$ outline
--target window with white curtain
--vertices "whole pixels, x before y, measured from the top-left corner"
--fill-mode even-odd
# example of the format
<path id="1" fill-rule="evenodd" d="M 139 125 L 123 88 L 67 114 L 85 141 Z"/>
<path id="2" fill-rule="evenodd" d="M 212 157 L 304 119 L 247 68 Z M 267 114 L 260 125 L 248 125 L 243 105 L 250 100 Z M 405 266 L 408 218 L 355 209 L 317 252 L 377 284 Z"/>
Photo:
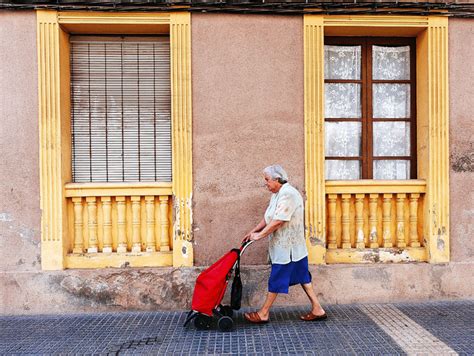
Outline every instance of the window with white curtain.
<path id="1" fill-rule="evenodd" d="M 326 180 L 377 179 L 416 179 L 416 107 L 415 40 L 408 38 L 396 38 L 330 37 L 325 39 L 325 132 Z"/>

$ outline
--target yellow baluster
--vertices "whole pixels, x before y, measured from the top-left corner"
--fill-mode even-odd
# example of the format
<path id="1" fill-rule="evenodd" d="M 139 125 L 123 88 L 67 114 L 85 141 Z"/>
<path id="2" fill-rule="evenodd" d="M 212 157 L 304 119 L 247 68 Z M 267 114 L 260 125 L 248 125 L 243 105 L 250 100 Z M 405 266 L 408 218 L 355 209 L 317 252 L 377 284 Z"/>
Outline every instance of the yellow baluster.
<path id="1" fill-rule="evenodd" d="M 154 229 L 155 227 L 154 211 L 155 207 L 155 196 L 145 196 L 146 208 L 146 252 L 156 252 L 156 245 Z"/>
<path id="2" fill-rule="evenodd" d="M 350 233 L 350 201 L 351 195 L 349 194 L 342 194 L 342 244 L 342 248 L 351 248 Z"/>
<path id="3" fill-rule="evenodd" d="M 337 247 L 336 234 L 336 203 L 337 195 L 335 194 L 330 194 L 329 193 L 328 198 L 329 203 L 328 204 L 329 226 L 328 248 L 331 249 L 336 249 Z"/>
<path id="4" fill-rule="evenodd" d="M 103 246 L 102 253 L 112 253 L 112 232 L 111 209 L 111 197 L 101 197 L 103 217 Z"/>
<path id="5" fill-rule="evenodd" d="M 417 227 L 418 223 L 418 218 L 417 214 L 418 208 L 418 200 L 421 194 L 415 193 L 412 194 L 410 194 L 410 210 L 409 214 L 410 230 L 410 246 L 413 247 L 420 247 L 420 243 L 419 243 Z"/>
<path id="6" fill-rule="evenodd" d="M 98 253 L 97 225 L 97 210 L 96 197 L 87 197 L 86 199 L 88 211 L 88 221 L 89 241 L 87 253 Z"/>
<path id="7" fill-rule="evenodd" d="M 370 241 L 370 248 L 377 248 L 379 247 L 378 243 L 377 228 L 377 210 L 378 194 L 370 194 L 369 197 L 369 223 L 370 233 L 369 237 Z"/>
<path id="8" fill-rule="evenodd" d="M 83 232 L 83 216 L 82 197 L 77 197 L 72 199 L 74 210 L 74 244 L 73 253 L 84 253 Z"/>
<path id="9" fill-rule="evenodd" d="M 141 252 L 140 225 L 140 196 L 133 196 L 131 197 L 132 207 L 132 252 Z"/>
<path id="10" fill-rule="evenodd" d="M 401 248 L 405 248 L 406 247 L 405 236 L 405 227 L 404 210 L 404 206 L 406 195 L 407 194 L 397 194 L 397 247 Z"/>
<path id="11" fill-rule="evenodd" d="M 383 194 L 383 217 L 382 221 L 383 227 L 383 245 L 386 249 L 387 248 L 393 247 L 393 244 L 391 240 L 391 206 L 392 194 Z"/>
<path id="12" fill-rule="evenodd" d="M 169 230 L 170 224 L 168 215 L 169 207 L 169 196 L 159 196 L 160 208 L 160 222 L 161 232 L 160 251 L 170 251 L 169 236 Z"/>
<path id="13" fill-rule="evenodd" d="M 363 221 L 364 223 L 363 214 L 363 206 L 365 194 L 356 194 L 355 197 L 355 209 L 356 213 L 355 220 L 356 242 L 356 248 L 361 248 L 361 249 L 365 248 L 365 239 L 363 227 Z"/>
<path id="14" fill-rule="evenodd" d="M 127 248 L 126 225 L 126 212 L 125 197 L 121 196 L 116 197 L 117 207 L 117 227 L 118 225 L 117 244 L 118 242 L 117 251 L 119 253 L 123 253 L 127 252 Z"/>

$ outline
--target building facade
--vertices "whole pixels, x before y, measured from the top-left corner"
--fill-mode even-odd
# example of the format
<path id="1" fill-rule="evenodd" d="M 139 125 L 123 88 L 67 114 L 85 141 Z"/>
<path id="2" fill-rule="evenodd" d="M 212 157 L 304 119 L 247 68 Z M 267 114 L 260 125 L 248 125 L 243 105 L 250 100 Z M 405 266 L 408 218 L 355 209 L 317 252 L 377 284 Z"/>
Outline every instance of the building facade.
<path id="1" fill-rule="evenodd" d="M 315 3 L 305 8 L 290 4 L 282 8 L 225 6 L 216 14 L 211 6 L 121 8 L 110 12 L 106 5 L 85 9 L 66 4 L 37 7 L 10 3 L 1 14 L 1 113 L 0 228 L 2 248 L 2 314 L 132 309 L 187 308 L 197 274 L 227 251 L 239 245 L 243 235 L 260 220 L 270 196 L 262 185 L 261 170 L 276 162 L 288 169 L 290 180 L 305 196 L 306 236 L 315 287 L 323 302 L 332 303 L 472 298 L 473 251 L 472 126 L 471 110 L 474 72 L 468 62 L 474 53 L 474 24 L 470 4 L 399 7 L 327 9 Z M 244 305 L 260 303 L 266 291 L 267 265 L 266 243 L 254 244 L 243 257 Z M 278 302 L 294 305 L 305 301 L 294 291 Z"/>

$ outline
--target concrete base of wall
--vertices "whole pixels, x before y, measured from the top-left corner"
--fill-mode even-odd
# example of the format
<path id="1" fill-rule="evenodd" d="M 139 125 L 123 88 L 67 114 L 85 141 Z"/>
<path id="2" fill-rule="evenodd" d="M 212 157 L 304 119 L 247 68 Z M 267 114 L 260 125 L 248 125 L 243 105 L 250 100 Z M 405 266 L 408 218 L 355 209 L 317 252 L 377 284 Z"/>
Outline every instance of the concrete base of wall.
<path id="1" fill-rule="evenodd" d="M 1 314 L 77 313 L 86 312 L 130 310 L 157 310 L 186 309 L 190 306 L 196 276 L 205 268 L 151 268 L 133 269 L 72 270 L 53 272 L 1 272 L 0 281 L 2 287 Z M 473 269 L 474 263 L 453 263 L 442 265 L 432 265 L 425 263 L 416 264 L 311 266 L 314 286 L 321 302 L 331 304 L 414 301 L 450 299 L 469 299 L 474 297 Z M 243 306 L 257 307 L 262 304 L 266 293 L 270 266 L 244 266 L 242 274 L 244 289 Z M 290 290 L 290 294 L 279 296 L 277 305 L 297 305 L 306 304 L 307 300 L 301 288 L 295 286 Z"/>

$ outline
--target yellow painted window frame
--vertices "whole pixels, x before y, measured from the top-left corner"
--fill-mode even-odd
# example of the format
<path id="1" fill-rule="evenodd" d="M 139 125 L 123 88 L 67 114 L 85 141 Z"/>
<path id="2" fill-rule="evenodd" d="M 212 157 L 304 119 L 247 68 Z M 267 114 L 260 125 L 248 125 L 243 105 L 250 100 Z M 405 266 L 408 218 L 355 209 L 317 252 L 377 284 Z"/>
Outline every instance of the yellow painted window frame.
<path id="1" fill-rule="evenodd" d="M 172 123 L 172 140 L 173 182 L 164 188 L 162 183 L 138 189 L 140 195 L 153 194 L 157 189 L 169 191 L 173 196 L 173 245 L 172 266 L 193 266 L 192 228 L 192 129 L 191 84 L 191 17 L 189 12 L 145 13 L 64 12 L 49 10 L 38 10 L 37 16 L 38 75 L 39 97 L 40 182 L 41 228 L 41 254 L 43 270 L 60 270 L 65 268 L 68 247 L 67 184 L 71 182 L 70 87 L 69 46 L 69 34 L 149 34 L 170 33 L 171 65 Z M 96 190 L 103 193 L 107 191 L 107 183 L 102 186 L 95 185 Z M 163 265 L 171 265 L 167 258 Z M 134 265 L 141 265 L 139 258 Z M 145 258 L 143 264 L 148 264 Z"/>
<path id="2" fill-rule="evenodd" d="M 326 221 L 325 200 L 327 184 L 325 180 L 324 167 L 325 162 L 324 145 L 324 36 L 402 36 L 417 37 L 417 135 L 418 179 L 426 182 L 426 192 L 423 217 L 424 221 L 425 242 L 429 263 L 445 263 L 450 261 L 449 234 L 449 110 L 448 55 L 448 18 L 441 16 L 428 16 L 312 15 L 304 15 L 304 91 L 305 133 L 305 176 L 307 196 L 306 210 L 307 241 L 309 249 L 309 262 L 315 264 L 323 264 L 327 262 L 326 249 Z M 380 184 L 380 181 L 372 181 L 372 185 Z M 343 183 L 347 186 L 351 186 L 351 181 Z"/>

